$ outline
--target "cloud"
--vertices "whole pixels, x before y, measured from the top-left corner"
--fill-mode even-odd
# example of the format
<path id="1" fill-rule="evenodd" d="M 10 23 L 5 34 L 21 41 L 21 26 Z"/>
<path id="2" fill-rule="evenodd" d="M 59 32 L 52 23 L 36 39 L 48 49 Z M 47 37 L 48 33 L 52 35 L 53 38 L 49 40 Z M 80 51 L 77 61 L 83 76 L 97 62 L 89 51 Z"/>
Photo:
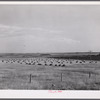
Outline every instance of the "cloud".
<path id="1" fill-rule="evenodd" d="M 34 28 L 29 28 L 14 26 L 9 26 L 0 24 L 0 37 L 4 37 L 2 38 L 7 37 L 14 37 L 18 36 L 16 37 L 25 36 L 23 37 L 28 36 L 30 36 L 39 41 L 39 40 L 42 41 L 48 41 L 46 40 L 58 43 L 61 42 L 69 44 L 75 44 L 80 43 L 80 41 L 69 38 L 66 36 L 66 37 L 62 35 L 63 31 L 61 30 L 50 30 L 38 27 Z"/>
<path id="2" fill-rule="evenodd" d="M 62 32 L 58 30 L 59 31 L 55 30 L 50 30 L 38 27 L 32 28 L 21 27 L 15 26 L 9 26 L 0 24 L 0 37 L 10 37 L 19 36 L 30 35 L 38 37 L 51 37 L 56 35 L 60 33 Z"/>
<path id="3" fill-rule="evenodd" d="M 13 26 L 9 26 L 0 24 L 0 38 L 1 36 L 0 42 L 1 40 L 0 44 L 2 48 L 3 49 L 0 49 L 3 53 L 4 51 L 7 52 L 54 52 L 52 51 L 57 52 L 61 52 L 66 51 L 71 49 L 69 48 L 72 48 L 76 46 L 77 47 L 80 43 L 80 41 L 73 39 L 70 38 L 64 35 L 62 35 L 62 33 L 64 34 L 64 31 L 60 30 L 51 30 L 38 27 L 30 28 L 21 27 Z M 3 42 L 3 46 L 2 44 Z M 41 47 L 42 45 L 42 49 Z"/>
<path id="4" fill-rule="evenodd" d="M 58 31 L 53 30 L 55 31 L 52 31 L 38 27 L 34 28 L 18 27 L 19 26 L 9 26 L 0 24 L 0 37 L 7 37 L 16 36 L 20 36 L 24 35 L 22 36 L 27 35 L 29 35 L 40 36 L 38 35 L 42 36 L 43 36 L 43 34 L 45 35 L 49 33 L 54 33 Z M 42 34 L 42 35 L 41 35 L 41 34 Z"/>
<path id="5" fill-rule="evenodd" d="M 9 26 L 0 24 L 0 38 L 2 35 L 2 37 L 15 35 L 19 33 L 22 29 L 23 28 L 13 26 Z"/>
<path id="6" fill-rule="evenodd" d="M 80 41 L 69 38 L 65 37 L 60 37 L 58 38 L 54 38 L 52 39 L 53 41 L 62 42 L 69 44 L 75 44 L 80 43 Z"/>

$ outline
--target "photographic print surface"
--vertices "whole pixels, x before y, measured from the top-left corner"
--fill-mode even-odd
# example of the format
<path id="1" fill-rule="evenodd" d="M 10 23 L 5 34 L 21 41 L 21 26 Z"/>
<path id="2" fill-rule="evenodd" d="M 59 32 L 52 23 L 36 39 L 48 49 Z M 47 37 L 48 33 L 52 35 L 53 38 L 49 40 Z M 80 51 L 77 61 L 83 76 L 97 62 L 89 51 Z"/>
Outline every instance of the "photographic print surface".
<path id="1" fill-rule="evenodd" d="M 100 6 L 98 5 L 41 5 L 25 5 L 0 5 L 0 89 L 28 90 L 99 90 L 100 88 L 100 32 Z"/>

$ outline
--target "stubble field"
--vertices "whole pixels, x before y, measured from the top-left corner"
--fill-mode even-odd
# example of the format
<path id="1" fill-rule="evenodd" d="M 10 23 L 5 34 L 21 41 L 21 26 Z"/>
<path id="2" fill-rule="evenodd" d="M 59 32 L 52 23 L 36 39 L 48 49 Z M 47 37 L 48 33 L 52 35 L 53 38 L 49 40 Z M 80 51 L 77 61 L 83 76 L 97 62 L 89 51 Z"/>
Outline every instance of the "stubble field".
<path id="1" fill-rule="evenodd" d="M 0 58 L 0 89 L 13 89 L 20 90 L 18 89 L 24 90 L 28 90 L 26 89 L 33 90 L 99 90 L 100 88 L 100 61 L 79 60 L 69 59 L 61 59 L 47 58 L 39 57 L 36 57 L 32 58 Z"/>

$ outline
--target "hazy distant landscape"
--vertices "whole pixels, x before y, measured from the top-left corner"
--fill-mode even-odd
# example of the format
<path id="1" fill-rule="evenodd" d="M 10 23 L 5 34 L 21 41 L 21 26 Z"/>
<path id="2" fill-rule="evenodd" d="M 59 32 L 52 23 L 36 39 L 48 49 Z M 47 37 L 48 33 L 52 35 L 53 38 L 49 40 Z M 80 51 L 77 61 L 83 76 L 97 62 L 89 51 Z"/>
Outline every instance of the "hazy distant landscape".
<path id="1" fill-rule="evenodd" d="M 100 52 L 69 52 L 65 53 L 0 53 L 0 57 L 26 57 L 24 56 L 29 57 L 34 57 L 43 56 L 46 57 L 44 56 L 49 57 L 66 57 L 79 56 L 86 56 L 91 55 L 96 56 L 100 54 Z"/>

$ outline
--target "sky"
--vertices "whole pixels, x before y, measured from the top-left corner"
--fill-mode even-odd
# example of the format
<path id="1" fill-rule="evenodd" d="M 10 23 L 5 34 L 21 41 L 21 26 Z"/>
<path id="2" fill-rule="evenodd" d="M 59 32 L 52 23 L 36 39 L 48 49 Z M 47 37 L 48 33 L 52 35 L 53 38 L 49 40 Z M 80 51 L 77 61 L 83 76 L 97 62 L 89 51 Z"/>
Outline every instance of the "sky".
<path id="1" fill-rule="evenodd" d="M 98 5 L 49 5 L 0 5 L 0 53 L 38 53 L 57 52 L 87 52 L 91 50 L 91 51 L 98 52 L 100 51 L 100 24 L 100 6 Z"/>

